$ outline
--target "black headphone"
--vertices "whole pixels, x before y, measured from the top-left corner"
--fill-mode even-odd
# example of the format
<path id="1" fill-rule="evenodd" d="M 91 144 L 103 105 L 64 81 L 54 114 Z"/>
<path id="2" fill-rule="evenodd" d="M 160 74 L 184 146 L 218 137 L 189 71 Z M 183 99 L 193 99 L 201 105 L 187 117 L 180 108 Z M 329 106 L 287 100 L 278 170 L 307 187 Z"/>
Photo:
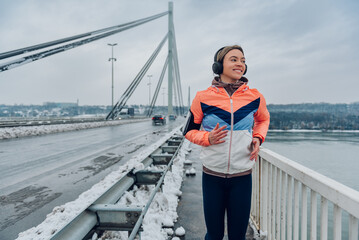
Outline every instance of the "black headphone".
<path id="1" fill-rule="evenodd" d="M 218 54 L 226 47 L 223 47 L 221 48 L 215 53 L 214 58 L 214 63 L 212 65 L 212 69 L 214 73 L 219 75 L 223 73 L 223 63 L 218 61 L 217 60 Z M 246 64 L 245 65 L 245 70 L 243 74 L 244 76 L 246 73 L 248 68 Z"/>

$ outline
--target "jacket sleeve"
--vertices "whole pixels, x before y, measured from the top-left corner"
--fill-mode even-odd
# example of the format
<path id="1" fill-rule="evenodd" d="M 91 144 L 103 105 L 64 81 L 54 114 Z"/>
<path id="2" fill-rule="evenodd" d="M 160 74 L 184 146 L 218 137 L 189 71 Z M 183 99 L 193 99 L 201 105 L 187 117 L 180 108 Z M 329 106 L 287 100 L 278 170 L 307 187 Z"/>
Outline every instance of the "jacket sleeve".
<path id="1" fill-rule="evenodd" d="M 201 106 L 199 94 L 197 93 L 192 103 L 189 115 L 183 133 L 188 140 L 196 144 L 203 146 L 209 146 L 210 144 L 208 138 L 209 133 L 208 131 L 200 130 L 201 128 L 202 120 L 203 118 L 203 114 Z"/>
<path id="2" fill-rule="evenodd" d="M 263 143 L 267 134 L 268 129 L 269 127 L 270 119 L 270 115 L 267 109 L 266 104 L 265 98 L 260 93 L 260 103 L 259 107 L 257 111 L 254 115 L 253 138 L 254 137 L 256 137 L 260 139 L 261 143 Z"/>

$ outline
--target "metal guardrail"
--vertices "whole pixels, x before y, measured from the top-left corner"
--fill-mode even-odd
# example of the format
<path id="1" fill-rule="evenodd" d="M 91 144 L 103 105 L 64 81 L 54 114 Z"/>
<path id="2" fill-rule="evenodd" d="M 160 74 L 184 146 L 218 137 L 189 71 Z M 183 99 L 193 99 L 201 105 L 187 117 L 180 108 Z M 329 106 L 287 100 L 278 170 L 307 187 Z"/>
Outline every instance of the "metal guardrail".
<path id="1" fill-rule="evenodd" d="M 291 239 L 295 240 L 302 239 L 331 239 L 338 240 L 343 239 L 358 240 L 359 198 L 359 192 L 333 180 L 267 149 L 261 149 L 259 156 L 254 168 L 253 175 L 253 184 L 251 217 L 252 221 L 261 232 L 265 235 L 268 240 L 274 239 L 279 240 Z"/>
<path id="2" fill-rule="evenodd" d="M 183 136 L 174 134 L 168 139 L 158 148 L 145 158 L 142 162 L 144 166 L 144 170 L 136 171 L 132 169 L 89 206 L 89 207 L 78 215 L 70 222 L 53 236 L 51 240 L 69 240 L 90 239 L 94 232 L 102 232 L 106 230 L 119 231 L 127 231 L 130 233 L 129 240 L 133 240 L 139 234 L 143 219 L 155 195 L 161 186 L 167 172 L 170 168 L 183 142 Z M 129 207 L 116 204 L 124 193 L 135 184 L 140 185 L 156 185 L 146 205 L 145 206 Z M 146 170 L 151 164 L 156 165 L 166 165 L 165 171 L 154 171 Z"/>
<path id="3" fill-rule="evenodd" d="M 32 118 L 34 119 L 28 118 L 18 118 L 4 119 L 0 119 L 0 128 L 10 127 L 31 126 L 49 125 L 60 124 L 69 124 L 78 123 L 93 122 L 104 121 L 104 117 L 94 117 L 92 118 Z"/>
<path id="4" fill-rule="evenodd" d="M 7 119 L 0 119 L 0 128 L 11 127 L 15 127 L 36 126 L 48 125 L 63 124 L 71 124 L 80 123 L 101 122 L 106 122 L 105 117 L 94 117 L 92 118 L 44 118 L 38 119 L 40 118 L 31 119 L 27 118 Z M 144 116 L 138 116 L 134 117 L 127 117 L 123 119 L 140 119 L 147 118 Z"/>

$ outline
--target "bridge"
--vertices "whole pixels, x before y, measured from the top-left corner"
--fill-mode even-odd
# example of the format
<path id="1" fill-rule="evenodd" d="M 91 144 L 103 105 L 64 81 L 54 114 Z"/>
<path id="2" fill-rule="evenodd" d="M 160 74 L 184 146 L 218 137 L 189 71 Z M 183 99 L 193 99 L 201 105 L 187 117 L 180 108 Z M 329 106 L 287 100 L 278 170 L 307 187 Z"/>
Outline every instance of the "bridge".
<path id="1" fill-rule="evenodd" d="M 358 240 L 359 198 L 358 192 L 263 147 L 254 168 L 252 204 L 250 224 L 253 228 L 249 239 L 342 239 L 344 231 L 349 240 Z M 125 170 L 104 193 L 94 199 L 71 219 L 61 229 L 51 230 L 51 239 L 91 239 L 94 233 L 101 234 L 108 230 L 123 231 L 128 232 L 128 239 L 134 239 L 139 236 L 142 230 L 142 222 L 156 194 L 162 187 L 166 174 L 172 171 L 174 162 L 179 161 L 177 157 L 185 141 L 178 133 L 183 122 L 179 121 L 168 129 L 167 139 L 160 139 L 159 144 L 146 155 L 140 157 L 142 170 L 132 167 Z M 173 19 L 173 4 L 169 2 L 169 11 L 127 23 L 114 26 L 0 54 L 0 60 L 15 57 L 34 51 L 40 51 L 0 65 L 0 72 L 24 65 L 92 42 L 163 17 L 168 15 L 168 32 L 164 37 L 146 63 L 111 110 L 103 121 L 116 121 L 119 114 L 142 80 L 164 45 L 168 40 L 168 53 L 154 93 L 146 114 L 147 118 L 152 115 L 166 71 L 168 75 L 168 104 L 167 115 L 173 114 L 175 109 L 179 115 L 183 115 L 184 111 Z M 77 163 L 88 157 L 122 163 L 120 155 L 100 155 L 116 148 L 119 141 L 127 141 L 121 138 L 112 138 L 106 141 L 106 145 L 99 145 L 92 136 L 100 136 L 108 134 L 103 130 L 99 130 L 94 133 L 88 133 L 76 140 L 83 142 L 83 146 L 69 152 L 66 160 L 71 159 L 80 148 L 84 157 L 78 157 Z M 125 192 L 138 185 L 150 185 L 154 186 L 149 198 L 144 207 L 133 208 L 122 204 L 120 200 Z M 41 157 L 36 157 L 35 161 L 29 164 L 25 161 L 16 168 L 29 168 L 29 172 L 39 171 L 45 162 L 51 162 L 66 161 L 58 156 L 62 154 L 49 154 L 40 161 Z M 133 137 L 137 142 L 140 138 L 138 132 L 148 128 L 143 124 L 138 122 L 127 134 Z M 21 171 L 13 168 L 6 169 L 8 163 L 1 158 L 6 170 L 1 174 L 8 180 L 17 175 L 15 171 Z M 31 178 L 39 178 L 39 175 L 47 175 L 55 171 L 48 169 Z M 117 136 L 126 130 L 126 126 L 120 131 L 114 130 Z M 32 145 L 39 147 L 49 143 L 47 138 L 46 142 Z M 150 168 L 154 165 L 161 165 L 160 170 Z M 9 191 L 10 187 L 0 186 L 3 191 Z M 59 135 L 63 142 L 68 140 L 65 136 Z M 148 147 L 152 141 L 147 141 L 142 143 Z M 193 146 L 194 154 L 198 154 L 198 148 Z M 60 138 L 49 145 L 59 144 Z M 27 180 L 23 175 L 23 181 L 16 182 L 17 185 Z M 176 98 L 177 106 L 173 106 L 173 99 Z M 66 143 L 60 147 L 71 148 Z M 28 144 L 31 148 L 31 139 L 27 139 Z M 70 161 L 64 164 L 70 165 L 75 163 Z M 53 168 L 65 168 L 64 165 Z M 41 189 L 35 189 L 42 195 Z M 5 175 L 7 170 L 12 174 Z M 33 168 L 36 163 L 39 168 Z M 14 160 L 14 155 L 9 161 Z M 113 57 L 109 60 L 114 61 Z M 125 138 L 129 136 L 120 136 Z"/>
<path id="2" fill-rule="evenodd" d="M 164 37 L 157 47 L 115 105 L 113 105 L 113 68 L 112 71 L 112 109 L 106 117 L 106 120 L 113 119 L 117 117 L 144 77 L 164 45 L 167 40 L 168 44 L 168 53 L 154 93 L 147 112 L 147 116 L 151 115 L 159 94 L 165 73 L 167 69 L 168 81 L 168 115 L 173 114 L 173 101 L 174 99 L 178 107 L 177 114 L 184 114 L 182 93 L 176 41 L 173 20 L 173 6 L 170 1 L 168 11 L 151 16 L 126 23 L 68 37 L 19 49 L 6 52 L 0 54 L 0 60 L 12 58 L 23 55 L 26 55 L 16 59 L 12 59 L 4 63 L 0 64 L 0 72 L 8 71 L 14 68 L 18 67 L 76 48 L 113 35 L 155 20 L 164 16 L 168 15 L 168 32 Z M 112 56 L 109 61 L 115 62 L 117 60 Z M 27 53 L 36 51 L 36 53 L 28 55 Z"/>

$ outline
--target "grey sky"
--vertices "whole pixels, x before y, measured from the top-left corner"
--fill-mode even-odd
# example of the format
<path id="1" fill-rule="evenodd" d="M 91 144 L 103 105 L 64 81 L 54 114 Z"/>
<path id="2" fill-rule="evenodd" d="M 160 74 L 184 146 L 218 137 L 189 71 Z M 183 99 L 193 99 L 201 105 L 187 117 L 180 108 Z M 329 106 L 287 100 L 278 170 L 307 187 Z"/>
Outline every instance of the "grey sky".
<path id="1" fill-rule="evenodd" d="M 187 106 L 188 86 L 191 86 L 191 99 L 197 91 L 208 88 L 213 77 L 211 70 L 214 53 L 223 45 L 240 44 L 244 48 L 248 69 L 249 86 L 263 93 L 268 103 L 280 104 L 310 102 L 349 103 L 359 101 L 359 46 L 359 1 L 346 1 L 277 0 L 271 1 L 209 0 L 205 1 L 174 0 L 174 20 L 179 59 L 184 102 Z M 152 22 L 48 58 L 0 73 L 0 104 L 41 104 L 48 101 L 75 102 L 78 98 L 81 105 L 111 105 L 111 65 L 108 61 L 111 51 L 107 43 L 119 43 L 113 50 L 117 60 L 115 64 L 115 102 L 119 98 L 165 35 L 167 30 L 167 16 Z M 43 0 L 0 0 L 0 53 L 127 22 L 167 11 L 169 1 L 159 0 L 109 0 L 105 1 L 95 0 L 80 1 L 60 0 L 47 1 Z M 151 89 L 153 93 L 165 59 L 167 48 L 167 44 L 147 74 L 153 75 Z M 148 79 L 146 76 L 128 103 L 148 104 Z M 157 104 L 163 105 L 162 89 Z"/>

